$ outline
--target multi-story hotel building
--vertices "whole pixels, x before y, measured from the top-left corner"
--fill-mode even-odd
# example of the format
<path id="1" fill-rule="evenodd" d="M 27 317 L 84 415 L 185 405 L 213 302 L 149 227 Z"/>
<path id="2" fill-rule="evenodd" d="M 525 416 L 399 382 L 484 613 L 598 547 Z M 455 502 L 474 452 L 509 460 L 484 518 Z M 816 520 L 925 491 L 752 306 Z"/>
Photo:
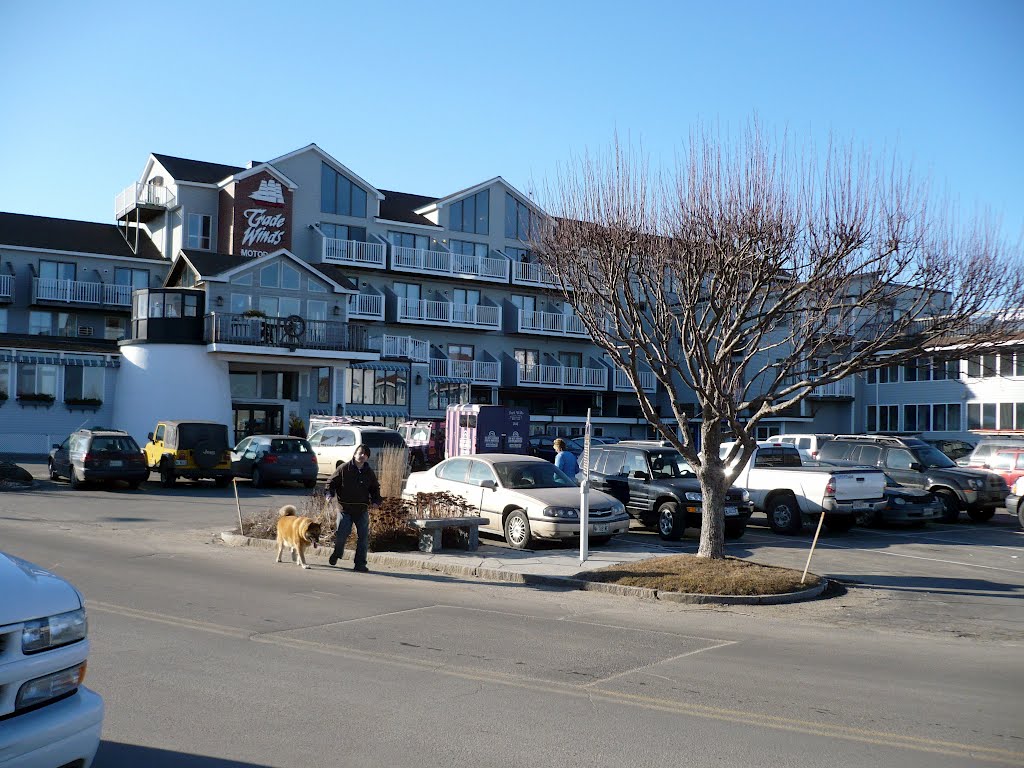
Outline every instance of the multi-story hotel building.
<path id="1" fill-rule="evenodd" d="M 589 408 L 599 434 L 645 438 L 650 432 L 628 384 L 601 353 L 529 249 L 530 232 L 544 212 L 500 176 L 439 198 L 380 189 L 313 144 L 269 161 L 234 166 L 152 154 L 133 183 L 116 196 L 113 223 L 101 224 L 0 213 L 0 452 L 42 453 L 80 425 L 127 428 L 141 442 L 156 418 L 213 418 L 232 425 L 236 439 L 254 432 L 287 432 L 290 418 L 340 413 L 393 424 L 409 418 L 440 418 L 450 403 L 465 401 L 526 406 L 534 429 L 571 435 L 580 431 Z M 947 437 L 984 427 L 1024 429 L 1024 355 L 1010 352 L 987 361 L 905 367 L 821 387 L 792 415 L 764 423 L 760 433 L 919 430 Z M 650 374 L 644 388 L 666 405 Z"/>

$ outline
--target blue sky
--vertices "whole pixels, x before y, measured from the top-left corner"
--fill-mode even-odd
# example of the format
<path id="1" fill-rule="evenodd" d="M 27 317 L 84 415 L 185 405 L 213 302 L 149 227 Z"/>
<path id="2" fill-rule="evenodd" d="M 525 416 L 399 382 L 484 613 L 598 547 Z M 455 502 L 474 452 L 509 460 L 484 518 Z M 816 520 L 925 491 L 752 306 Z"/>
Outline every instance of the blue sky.
<path id="1" fill-rule="evenodd" d="M 971 210 L 987 206 L 1003 216 L 1004 232 L 1015 240 L 1024 230 L 1024 1 L 917 2 L 515 2 L 247 2 L 0 2 L 0 210 L 112 223 L 114 195 L 139 175 L 150 151 L 230 164 L 269 159 L 314 142 L 378 187 L 439 196 L 500 174 L 523 191 L 552 177 L 571 153 L 607 146 L 614 132 L 642 141 L 655 160 L 671 161 L 696 121 L 739 128 L 755 113 L 768 128 L 823 140 L 830 132 L 880 151 L 895 150 Z"/>

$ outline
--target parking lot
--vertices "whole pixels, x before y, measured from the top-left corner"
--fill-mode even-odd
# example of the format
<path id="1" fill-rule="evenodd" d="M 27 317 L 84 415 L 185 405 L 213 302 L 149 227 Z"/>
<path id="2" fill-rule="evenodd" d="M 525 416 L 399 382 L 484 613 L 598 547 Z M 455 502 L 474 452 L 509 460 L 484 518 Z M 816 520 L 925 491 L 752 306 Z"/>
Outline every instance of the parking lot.
<path id="1" fill-rule="evenodd" d="M 1024 640 L 1024 536 L 1015 517 L 1002 510 L 989 523 L 972 523 L 963 516 L 957 524 L 930 523 L 926 528 L 857 528 L 846 533 L 822 532 L 810 569 L 837 581 L 840 594 L 814 608 L 798 609 L 835 623 L 867 623 L 878 626 L 1000 640 Z M 163 489 L 155 482 L 145 483 L 139 491 L 98 486 L 74 492 L 65 481 L 49 481 L 43 463 L 22 463 L 40 483 L 34 491 L 0 493 L 0 517 L 11 522 L 41 521 L 67 533 L 109 531 L 161 536 L 171 540 L 179 536 L 212 541 L 218 532 L 236 527 L 238 515 L 232 488 L 218 489 L 211 483 L 179 482 L 173 489 Z M 729 555 L 802 570 L 813 538 L 813 528 L 791 538 L 771 532 L 763 515 L 756 512 L 743 539 L 726 543 Z M 602 555 L 645 552 L 652 556 L 696 551 L 698 531 L 689 528 L 682 542 L 666 542 L 635 524 L 629 535 L 599 549 Z M 292 502 L 301 508 L 309 492 L 299 486 L 257 489 L 242 480 L 237 484 L 242 515 Z M 556 544 L 538 543 L 532 554 L 537 562 L 573 553 Z M 482 535 L 482 550 L 497 558 L 513 555 L 502 540 Z M 798 610 L 779 606 L 776 611 Z"/>

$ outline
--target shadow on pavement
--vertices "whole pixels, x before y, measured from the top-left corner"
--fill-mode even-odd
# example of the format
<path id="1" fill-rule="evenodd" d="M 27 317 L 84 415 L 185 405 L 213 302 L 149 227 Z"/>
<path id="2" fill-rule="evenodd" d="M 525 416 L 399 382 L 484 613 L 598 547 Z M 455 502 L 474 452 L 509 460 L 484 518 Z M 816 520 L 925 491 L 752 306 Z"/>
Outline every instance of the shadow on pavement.
<path id="1" fill-rule="evenodd" d="M 979 597 L 1004 597 L 1014 594 L 1024 594 L 1024 588 L 1018 585 L 1000 583 L 982 579 L 942 578 L 887 575 L 871 575 L 829 574 L 829 578 L 840 582 L 850 589 L 861 587 L 873 589 L 885 589 L 894 591 Z"/>
<path id="2" fill-rule="evenodd" d="M 245 762 L 228 759 L 204 756 L 103 740 L 100 745 L 94 764 L 97 768 L 136 768 L 141 765 L 150 768 L 269 768 L 268 764 Z"/>

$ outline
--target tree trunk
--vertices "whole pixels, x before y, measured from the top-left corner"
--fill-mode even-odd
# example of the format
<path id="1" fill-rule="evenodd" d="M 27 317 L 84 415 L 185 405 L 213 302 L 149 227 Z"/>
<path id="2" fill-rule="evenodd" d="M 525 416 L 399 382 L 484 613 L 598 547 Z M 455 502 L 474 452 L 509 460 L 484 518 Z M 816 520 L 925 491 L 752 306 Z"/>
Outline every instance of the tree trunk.
<path id="1" fill-rule="evenodd" d="M 724 559 L 724 514 L 727 491 L 730 485 L 725 478 L 724 465 L 719 457 L 719 447 L 721 443 L 721 434 L 717 420 L 709 420 L 702 425 L 702 436 L 700 457 L 700 466 L 697 472 L 702 494 L 702 521 L 699 546 L 697 556 L 715 559 Z"/>

